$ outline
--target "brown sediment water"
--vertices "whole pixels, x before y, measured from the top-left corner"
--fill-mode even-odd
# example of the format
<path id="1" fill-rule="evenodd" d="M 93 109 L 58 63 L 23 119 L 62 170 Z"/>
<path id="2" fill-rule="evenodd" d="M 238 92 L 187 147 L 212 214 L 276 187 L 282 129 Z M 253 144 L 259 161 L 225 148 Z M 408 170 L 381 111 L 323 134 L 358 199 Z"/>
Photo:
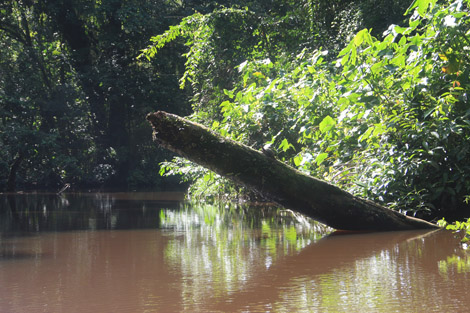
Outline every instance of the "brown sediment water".
<path id="1" fill-rule="evenodd" d="M 155 195 L 70 195 L 60 199 L 36 195 L 26 200 L 27 195 L 17 196 L 14 206 L 3 198 L 0 231 L 0 313 L 67 312 L 358 312 L 465 312 L 470 306 L 470 263 L 469 252 L 463 249 L 458 236 L 448 231 L 416 231 L 373 233 L 330 236 L 310 222 L 271 212 L 269 208 L 216 206 L 183 203 L 174 198 L 161 199 Z"/>

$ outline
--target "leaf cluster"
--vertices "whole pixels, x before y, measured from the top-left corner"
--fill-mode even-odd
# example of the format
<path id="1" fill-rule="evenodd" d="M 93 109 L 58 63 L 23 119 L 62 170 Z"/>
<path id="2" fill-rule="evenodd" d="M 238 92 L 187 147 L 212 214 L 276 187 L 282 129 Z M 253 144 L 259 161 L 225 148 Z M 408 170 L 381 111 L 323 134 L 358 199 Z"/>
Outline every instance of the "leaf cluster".
<path id="1" fill-rule="evenodd" d="M 276 153 L 278 158 L 309 174 L 328 180 L 354 193 L 383 203 L 399 210 L 427 217 L 459 214 L 465 206 L 464 199 L 470 192 L 469 146 L 470 126 L 468 103 L 469 76 L 469 16 L 468 1 L 457 1 L 441 3 L 431 0 L 414 1 L 408 10 L 409 17 L 407 26 L 391 25 L 379 41 L 368 28 L 356 33 L 338 55 L 325 50 L 306 49 L 294 55 L 280 55 L 272 59 L 268 57 L 247 59 L 238 66 L 239 80 L 216 95 L 220 99 L 219 114 L 210 119 L 212 128 L 224 135 L 258 148 L 269 147 Z M 208 116 L 197 113 L 195 119 L 205 120 Z"/>
<path id="2" fill-rule="evenodd" d="M 458 233 L 463 232 L 464 234 L 463 238 L 462 238 L 461 242 L 465 244 L 469 242 L 470 240 L 470 218 L 469 218 L 465 221 L 455 221 L 454 223 L 450 224 L 444 219 L 439 220 L 438 223 L 441 227 L 445 227 L 445 229 L 454 231 L 454 232 Z M 466 244 L 465 247 L 469 247 Z"/>

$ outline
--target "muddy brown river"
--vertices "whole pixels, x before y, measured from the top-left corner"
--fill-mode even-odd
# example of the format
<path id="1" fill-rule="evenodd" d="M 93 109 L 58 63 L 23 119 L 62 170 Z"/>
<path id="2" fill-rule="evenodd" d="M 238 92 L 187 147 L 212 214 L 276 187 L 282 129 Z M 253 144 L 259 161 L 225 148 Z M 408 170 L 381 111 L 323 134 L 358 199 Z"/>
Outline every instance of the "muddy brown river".
<path id="1" fill-rule="evenodd" d="M 470 312 L 470 253 L 460 242 L 459 235 L 448 231 L 417 231 L 335 235 L 327 228 L 292 212 L 258 204 L 246 205 L 194 203 L 184 202 L 181 193 L 98 193 L 72 194 L 60 196 L 48 194 L 0 195 L 0 313 L 68 312 L 132 313 L 147 312 L 434 312 Z"/>

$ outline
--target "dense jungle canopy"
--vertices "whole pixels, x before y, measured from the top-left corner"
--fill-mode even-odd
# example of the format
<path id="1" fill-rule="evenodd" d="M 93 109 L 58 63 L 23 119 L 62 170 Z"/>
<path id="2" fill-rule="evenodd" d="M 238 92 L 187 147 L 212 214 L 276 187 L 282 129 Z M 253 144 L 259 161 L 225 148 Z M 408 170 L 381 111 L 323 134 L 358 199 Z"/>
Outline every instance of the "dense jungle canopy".
<path id="1" fill-rule="evenodd" d="M 469 1 L 403 0 L 390 1 L 376 0 L 166 1 L 106 0 L 0 1 L 0 189 L 31 188 L 58 188 L 67 182 L 75 188 L 105 188 L 122 189 L 177 188 L 180 177 L 189 185 L 191 196 L 213 197 L 249 194 L 216 174 L 157 148 L 151 143 L 150 128 L 145 119 L 147 112 L 163 110 L 191 118 L 221 134 L 260 150 L 270 151 L 278 159 L 310 175 L 326 180 L 352 193 L 400 210 L 430 219 L 439 216 L 460 216 L 467 213 L 470 190 L 470 110 L 468 105 L 470 32 Z"/>

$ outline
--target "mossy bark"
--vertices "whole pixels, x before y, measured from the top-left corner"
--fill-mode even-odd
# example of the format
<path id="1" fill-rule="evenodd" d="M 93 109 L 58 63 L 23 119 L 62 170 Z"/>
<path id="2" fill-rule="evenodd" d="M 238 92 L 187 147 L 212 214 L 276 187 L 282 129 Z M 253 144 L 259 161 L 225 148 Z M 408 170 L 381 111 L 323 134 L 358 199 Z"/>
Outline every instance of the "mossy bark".
<path id="1" fill-rule="evenodd" d="M 148 115 L 147 118 L 153 128 L 153 139 L 160 145 L 192 161 L 257 192 L 267 199 L 275 202 L 285 207 L 302 213 L 335 229 L 379 231 L 421 229 L 438 228 L 437 225 L 418 219 L 409 217 L 367 200 L 355 196 L 329 183 L 304 174 L 289 166 L 256 150 L 219 135 L 204 126 L 175 115 L 160 111 Z"/>

